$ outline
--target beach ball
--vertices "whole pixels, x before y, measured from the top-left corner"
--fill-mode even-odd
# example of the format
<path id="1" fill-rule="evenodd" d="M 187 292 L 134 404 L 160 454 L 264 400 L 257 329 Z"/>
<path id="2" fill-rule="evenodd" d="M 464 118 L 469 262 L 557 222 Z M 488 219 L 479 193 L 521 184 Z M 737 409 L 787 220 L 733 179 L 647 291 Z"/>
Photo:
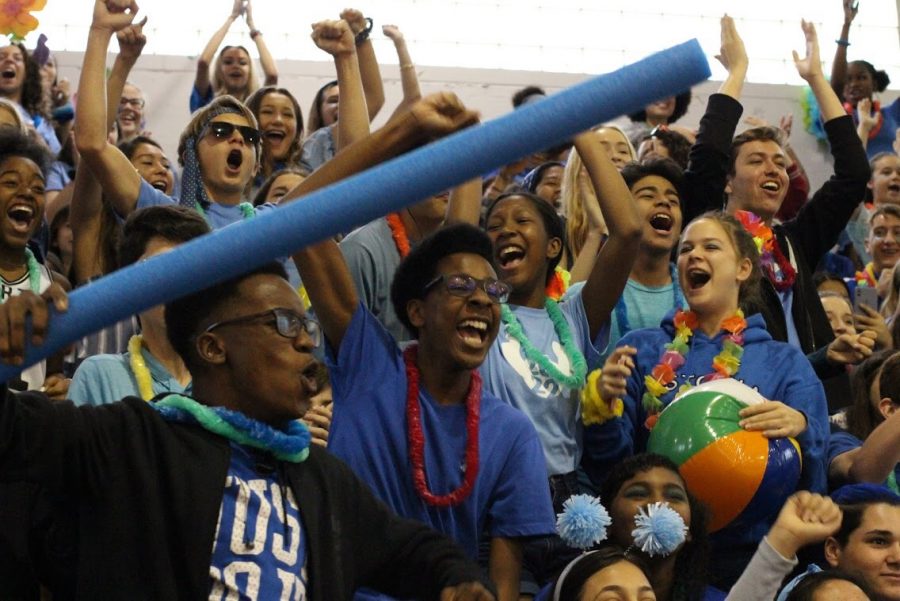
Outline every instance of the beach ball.
<path id="1" fill-rule="evenodd" d="M 677 464 L 689 491 L 705 504 L 712 512 L 710 531 L 714 532 L 728 526 L 729 530 L 757 523 L 776 514 L 796 488 L 800 477 L 802 457 L 798 443 L 794 438 L 767 439 L 759 432 L 744 431 L 738 424 L 740 410 L 750 405 L 763 402 L 763 397 L 749 387 L 733 379 L 728 378 L 703 383 L 680 395 L 662 411 L 650 435 L 647 450 L 667 457 Z"/>

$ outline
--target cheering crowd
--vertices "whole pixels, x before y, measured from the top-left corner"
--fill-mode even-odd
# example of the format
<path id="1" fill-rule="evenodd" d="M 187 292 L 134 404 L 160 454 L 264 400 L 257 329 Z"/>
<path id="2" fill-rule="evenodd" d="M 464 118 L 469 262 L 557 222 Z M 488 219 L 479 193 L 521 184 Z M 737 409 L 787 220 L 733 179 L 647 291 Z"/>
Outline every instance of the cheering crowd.
<path id="1" fill-rule="evenodd" d="M 790 142 L 791 118 L 775 126 L 742 115 L 741 94 L 750 62 L 733 18 L 722 17 L 719 57 L 728 75 L 708 101 L 697 130 L 675 123 L 688 111 L 690 89 L 627 116 L 627 126 L 605 123 L 545 150 L 236 277 L 109 326 L 26 368 L 0 391 L 0 599 L 627 600 L 685 601 L 803 599 L 900 599 L 900 101 L 880 103 L 889 75 L 864 59 L 848 60 L 849 34 L 859 6 L 845 0 L 830 77 L 823 70 L 816 28 L 803 20 L 792 63 L 815 100 L 818 127 L 833 160 L 829 179 L 814 191 Z M 404 34 L 393 24 L 381 27 L 396 49 L 404 97 L 388 108 L 372 40 L 373 20 L 354 8 L 312 26 L 312 43 L 332 57 L 337 78 L 317 91 L 305 124 L 297 92 L 278 86 L 278 69 L 247 0 L 240 0 L 200 53 L 176 158 L 148 134 L 145 94 L 129 77 L 147 40 L 133 0 L 95 0 L 77 91 L 57 76 L 53 52 L 12 42 L 0 52 L 0 360 L 23 368 L 26 346 L 40 347 L 72 290 L 200 238 L 254 219 L 334 183 L 467 127 L 478 127 L 479 115 L 449 91 L 423 97 Z M 649 434 L 678 393 L 726 377 L 750 387 L 765 400 L 741 409 L 739 429 L 794 443 L 802 458 L 799 479 L 783 503 L 721 528 L 672 458 L 679 452 L 648 453 Z M 260 78 L 247 48 L 222 44 L 237 22 L 246 26 L 259 56 Z M 544 101 L 544 89 L 531 85 L 513 95 L 513 110 Z M 586 522 L 601 522 L 603 534 L 577 542 Z M 369 131 L 376 114 L 393 110 L 384 127 Z M 105 63 L 113 37 L 120 48 L 110 70 Z"/>

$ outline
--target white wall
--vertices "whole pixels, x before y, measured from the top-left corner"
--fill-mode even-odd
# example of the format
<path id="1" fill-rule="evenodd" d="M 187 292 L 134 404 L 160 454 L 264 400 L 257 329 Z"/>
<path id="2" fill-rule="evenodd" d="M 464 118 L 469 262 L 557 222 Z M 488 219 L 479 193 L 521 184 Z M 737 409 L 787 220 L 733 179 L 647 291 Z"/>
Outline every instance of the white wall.
<path id="1" fill-rule="evenodd" d="M 550 93 L 584 80 L 587 76 L 570 74 L 440 67 L 418 67 L 418 73 L 423 94 L 448 89 L 458 94 L 465 104 L 480 111 L 484 121 L 511 111 L 510 98 L 516 90 L 527 85 L 541 85 Z M 179 135 L 189 118 L 188 100 L 193 80 L 195 65 L 194 58 L 156 55 L 141 58 L 130 79 L 148 94 L 147 127 L 170 155 L 174 159 Z M 799 100 L 803 92 L 801 86 L 746 84 L 743 95 L 744 115 L 756 115 L 776 124 L 781 114 L 794 114 L 794 127 L 791 142 L 806 168 L 814 190 L 830 175 L 829 155 L 826 147 L 804 131 Z M 300 103 L 305 117 L 317 89 L 335 76 L 332 63 L 282 60 L 278 63 L 280 76 L 279 84 L 293 91 Z M 375 121 L 376 126 L 384 122 L 402 96 L 398 68 L 392 64 L 382 67 L 386 99 L 385 107 Z M 708 81 L 694 88 L 694 97 L 687 115 L 678 123 L 694 128 L 699 121 L 709 95 L 718 89 L 718 82 Z M 82 53 L 57 52 L 60 74 L 76 83 L 82 60 Z M 886 94 L 885 101 L 893 100 L 897 92 Z"/>

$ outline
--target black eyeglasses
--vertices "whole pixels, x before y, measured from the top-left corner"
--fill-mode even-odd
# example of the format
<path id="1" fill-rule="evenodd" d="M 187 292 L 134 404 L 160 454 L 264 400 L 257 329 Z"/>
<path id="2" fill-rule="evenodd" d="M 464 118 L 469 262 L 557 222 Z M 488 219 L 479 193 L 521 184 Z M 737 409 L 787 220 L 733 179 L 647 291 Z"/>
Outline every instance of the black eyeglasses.
<path id="1" fill-rule="evenodd" d="M 218 139 L 225 139 L 230 138 L 236 128 L 240 132 L 246 144 L 255 145 L 259 144 L 261 137 L 260 131 L 252 127 L 243 125 L 236 125 L 228 122 L 220 121 L 212 121 L 207 124 L 204 134 L 210 132 Z"/>
<path id="2" fill-rule="evenodd" d="M 494 303 L 505 303 L 508 299 L 511 288 L 506 284 L 498 280 L 490 278 L 482 279 L 477 279 L 465 274 L 441 274 L 425 285 L 423 292 L 426 293 L 440 282 L 444 282 L 447 291 L 452 295 L 464 298 L 470 297 L 479 286 Z"/>
<path id="3" fill-rule="evenodd" d="M 297 313 L 289 309 L 277 308 L 268 311 L 221 321 L 212 324 L 203 331 L 207 333 L 224 326 L 248 323 L 266 318 L 269 324 L 274 322 L 278 334 L 286 338 L 296 339 L 303 330 L 311 339 L 315 348 L 321 344 L 321 329 L 318 322 Z"/>
<path id="4" fill-rule="evenodd" d="M 131 106 L 137 108 L 141 108 L 145 106 L 145 100 L 140 98 L 136 98 L 120 97 L 120 106 Z"/>

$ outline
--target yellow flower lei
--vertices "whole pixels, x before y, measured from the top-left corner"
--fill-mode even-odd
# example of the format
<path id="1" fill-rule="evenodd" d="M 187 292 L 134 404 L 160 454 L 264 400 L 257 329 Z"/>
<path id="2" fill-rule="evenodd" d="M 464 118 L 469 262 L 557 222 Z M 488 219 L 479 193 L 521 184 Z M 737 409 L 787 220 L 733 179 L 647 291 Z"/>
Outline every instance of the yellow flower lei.
<path id="1" fill-rule="evenodd" d="M 130 366 L 137 382 L 140 395 L 143 400 L 149 401 L 155 396 L 152 383 L 151 375 L 142 354 L 142 335 L 134 335 L 129 339 L 128 346 L 128 350 L 130 354 Z"/>

